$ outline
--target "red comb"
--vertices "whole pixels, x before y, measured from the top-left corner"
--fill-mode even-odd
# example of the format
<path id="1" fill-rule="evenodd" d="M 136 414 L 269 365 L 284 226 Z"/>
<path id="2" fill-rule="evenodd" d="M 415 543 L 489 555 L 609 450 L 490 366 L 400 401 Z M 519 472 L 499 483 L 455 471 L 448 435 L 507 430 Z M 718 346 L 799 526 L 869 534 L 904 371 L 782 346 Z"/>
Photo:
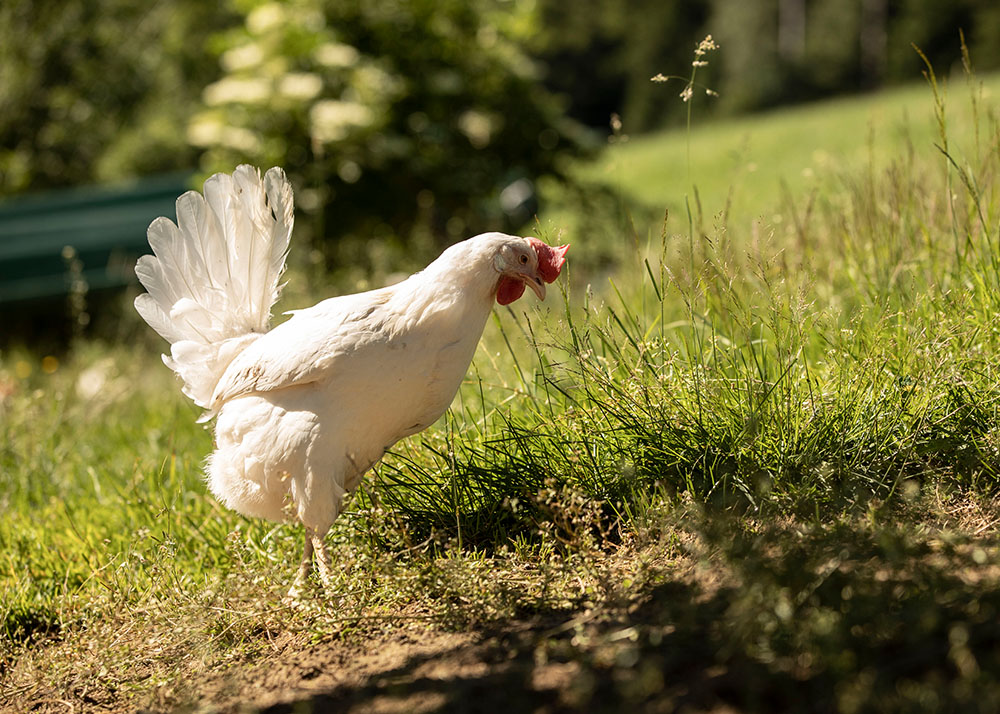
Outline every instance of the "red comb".
<path id="1" fill-rule="evenodd" d="M 538 257 L 538 274 L 546 283 L 553 283 L 558 277 L 565 260 L 565 255 L 571 246 L 567 245 L 553 247 L 533 237 L 525 238 L 535 250 Z"/>

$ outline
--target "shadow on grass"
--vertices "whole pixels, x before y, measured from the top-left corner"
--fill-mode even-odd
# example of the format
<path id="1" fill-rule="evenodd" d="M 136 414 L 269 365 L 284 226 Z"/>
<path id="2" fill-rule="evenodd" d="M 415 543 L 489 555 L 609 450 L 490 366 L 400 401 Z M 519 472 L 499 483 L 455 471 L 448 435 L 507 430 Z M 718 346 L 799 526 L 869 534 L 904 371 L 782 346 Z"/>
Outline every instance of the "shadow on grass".
<path id="1" fill-rule="evenodd" d="M 635 595 L 630 604 L 597 615 L 577 613 L 575 620 L 548 612 L 516 629 L 483 630 L 480 642 L 444 655 L 414 657 L 396 669 L 380 673 L 358 687 L 339 687 L 298 702 L 275 705 L 265 712 L 388 711 L 648 711 L 849 712 L 872 711 L 943 711 L 988 712 L 1000 710 L 1000 585 L 997 544 L 909 527 L 858 525 L 775 528 L 755 533 L 718 519 L 702 529 L 706 553 L 692 572 Z"/>

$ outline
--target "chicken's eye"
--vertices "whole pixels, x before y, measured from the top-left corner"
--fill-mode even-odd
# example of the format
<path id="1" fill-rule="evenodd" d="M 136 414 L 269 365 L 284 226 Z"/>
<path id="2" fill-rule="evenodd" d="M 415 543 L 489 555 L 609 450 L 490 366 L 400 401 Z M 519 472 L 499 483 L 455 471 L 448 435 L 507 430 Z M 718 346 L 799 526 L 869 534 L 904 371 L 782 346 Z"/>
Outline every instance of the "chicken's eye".
<path id="1" fill-rule="evenodd" d="M 524 254 L 521 254 L 519 259 L 521 264 L 527 264 L 528 262 L 528 256 Z"/>

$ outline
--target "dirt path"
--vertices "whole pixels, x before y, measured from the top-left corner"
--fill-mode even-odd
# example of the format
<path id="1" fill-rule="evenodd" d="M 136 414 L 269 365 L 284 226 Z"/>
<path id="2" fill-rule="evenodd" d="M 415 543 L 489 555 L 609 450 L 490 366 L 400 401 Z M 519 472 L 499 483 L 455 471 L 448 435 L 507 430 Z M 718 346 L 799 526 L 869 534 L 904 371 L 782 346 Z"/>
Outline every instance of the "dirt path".
<path id="1" fill-rule="evenodd" d="M 0 699 L 3 712 L 183 712 L 202 714 L 333 712 L 612 712 L 764 712 L 953 711 L 1000 712 L 1000 540 L 922 528 L 836 524 L 809 528 L 783 527 L 711 541 L 700 558 L 656 564 L 640 586 L 619 578 L 620 589 L 579 604 L 543 604 L 507 617 L 456 620 L 419 611 L 369 613 L 363 624 L 351 623 L 314 642 L 317 630 L 260 617 L 230 643 L 205 647 L 208 628 L 191 628 L 189 640 L 179 640 L 176 620 L 136 632 L 123 659 L 93 643 L 111 641 L 109 634 L 88 630 L 75 637 L 39 645 L 6 681 L 17 688 L 22 701 Z M 154 652 L 173 666 L 158 670 Z"/>
<path id="2" fill-rule="evenodd" d="M 268 664 L 232 679 L 208 684 L 201 705 L 224 713 L 256 710 L 268 714 L 335 711 L 347 712 L 414 713 L 446 710 L 495 711 L 500 696 L 507 711 L 529 711 L 544 703 L 558 705 L 559 679 L 555 670 L 536 677 L 520 646 L 524 633 L 493 634 L 409 633 L 370 640 L 364 646 L 329 643 L 298 654 L 292 653 L 288 661 Z"/>

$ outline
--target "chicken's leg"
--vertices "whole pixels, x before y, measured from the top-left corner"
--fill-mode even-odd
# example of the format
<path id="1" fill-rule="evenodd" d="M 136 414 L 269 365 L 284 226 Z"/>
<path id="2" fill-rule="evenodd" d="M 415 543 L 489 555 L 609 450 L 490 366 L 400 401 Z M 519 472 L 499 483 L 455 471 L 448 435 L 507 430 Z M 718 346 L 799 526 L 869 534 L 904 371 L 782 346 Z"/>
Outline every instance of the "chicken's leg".
<path id="1" fill-rule="evenodd" d="M 306 585 L 312 566 L 312 561 L 315 553 L 319 578 L 324 588 L 330 588 L 333 581 L 331 559 L 323 536 L 306 526 L 305 531 L 306 535 L 303 556 L 296 576 L 287 596 L 287 600 L 295 600 L 299 598 Z"/>
<path id="2" fill-rule="evenodd" d="M 308 536 L 315 551 L 319 577 L 322 584 L 325 589 L 331 587 L 333 582 L 331 558 L 323 536 L 314 531 L 307 531 Z"/>
<path id="3" fill-rule="evenodd" d="M 287 596 L 288 600 L 297 600 L 306 584 L 308 576 L 311 570 L 314 547 L 311 530 L 307 528 L 306 533 L 303 555 L 295 578 Z"/>

